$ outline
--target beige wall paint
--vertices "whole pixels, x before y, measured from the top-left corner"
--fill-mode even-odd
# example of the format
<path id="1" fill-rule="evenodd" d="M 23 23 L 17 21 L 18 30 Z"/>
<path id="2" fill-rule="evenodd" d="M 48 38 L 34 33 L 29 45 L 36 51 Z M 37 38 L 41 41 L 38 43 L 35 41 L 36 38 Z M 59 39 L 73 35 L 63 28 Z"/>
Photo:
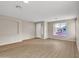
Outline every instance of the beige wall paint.
<path id="1" fill-rule="evenodd" d="M 6 16 L 0 16 L 0 45 L 8 44 L 17 42 L 21 41 L 25 39 L 33 38 L 35 33 L 34 32 L 35 28 L 35 24 L 32 22 L 27 21 L 23 21 L 17 18 Z"/>
<path id="2" fill-rule="evenodd" d="M 49 22 L 48 25 L 48 38 L 60 39 L 65 40 L 71 41 L 75 41 L 75 20 L 65 20 L 67 21 L 63 20 L 65 21 L 61 21 Z M 58 22 L 67 22 L 68 28 L 68 32 L 69 32 L 68 36 L 64 37 L 57 36 L 53 35 L 53 24 Z"/>

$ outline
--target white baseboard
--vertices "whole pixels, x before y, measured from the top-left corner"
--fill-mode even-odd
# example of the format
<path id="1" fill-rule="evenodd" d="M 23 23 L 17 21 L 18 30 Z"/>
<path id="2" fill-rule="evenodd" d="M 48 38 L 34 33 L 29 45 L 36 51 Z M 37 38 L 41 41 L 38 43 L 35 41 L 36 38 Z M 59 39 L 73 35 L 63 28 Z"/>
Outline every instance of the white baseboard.
<path id="1" fill-rule="evenodd" d="M 22 40 L 17 40 L 19 41 L 7 42 L 2 42 L 1 41 L 0 46 L 11 44 L 19 42 L 22 42 Z"/>

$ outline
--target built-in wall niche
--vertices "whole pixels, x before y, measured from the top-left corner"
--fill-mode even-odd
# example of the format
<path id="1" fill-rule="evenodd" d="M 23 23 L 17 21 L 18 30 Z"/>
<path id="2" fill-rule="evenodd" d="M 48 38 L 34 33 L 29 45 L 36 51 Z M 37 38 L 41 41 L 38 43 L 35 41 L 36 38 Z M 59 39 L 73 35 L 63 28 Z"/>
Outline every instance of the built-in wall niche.
<path id="1" fill-rule="evenodd" d="M 18 22 L 9 20 L 2 20 L 4 19 L 0 20 L 0 36 L 1 36 L 14 35 L 18 34 L 19 31 L 18 26 L 19 25 Z"/>

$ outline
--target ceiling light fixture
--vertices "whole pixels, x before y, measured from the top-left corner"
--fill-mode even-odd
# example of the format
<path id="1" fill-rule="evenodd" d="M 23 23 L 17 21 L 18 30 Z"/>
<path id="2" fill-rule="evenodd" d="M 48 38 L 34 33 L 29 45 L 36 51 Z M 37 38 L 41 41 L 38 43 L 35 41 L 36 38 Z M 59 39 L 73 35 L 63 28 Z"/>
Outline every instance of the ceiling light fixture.
<path id="1" fill-rule="evenodd" d="M 21 6 L 17 5 L 16 4 L 16 8 L 23 8 Z"/>
<path id="2" fill-rule="evenodd" d="M 25 2 L 23 3 L 28 3 L 30 1 L 26 0 L 22 0 Z"/>

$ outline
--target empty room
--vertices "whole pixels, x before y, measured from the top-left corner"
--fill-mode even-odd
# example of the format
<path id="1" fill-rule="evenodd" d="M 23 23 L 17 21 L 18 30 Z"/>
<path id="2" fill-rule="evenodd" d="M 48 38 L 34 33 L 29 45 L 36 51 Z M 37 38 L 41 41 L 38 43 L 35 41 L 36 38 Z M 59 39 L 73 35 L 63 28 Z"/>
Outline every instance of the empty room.
<path id="1" fill-rule="evenodd" d="M 79 1 L 27 1 L 23 0 L 25 1 L 0 1 L 0 58 L 78 58 L 79 56 L 79 24 Z"/>

